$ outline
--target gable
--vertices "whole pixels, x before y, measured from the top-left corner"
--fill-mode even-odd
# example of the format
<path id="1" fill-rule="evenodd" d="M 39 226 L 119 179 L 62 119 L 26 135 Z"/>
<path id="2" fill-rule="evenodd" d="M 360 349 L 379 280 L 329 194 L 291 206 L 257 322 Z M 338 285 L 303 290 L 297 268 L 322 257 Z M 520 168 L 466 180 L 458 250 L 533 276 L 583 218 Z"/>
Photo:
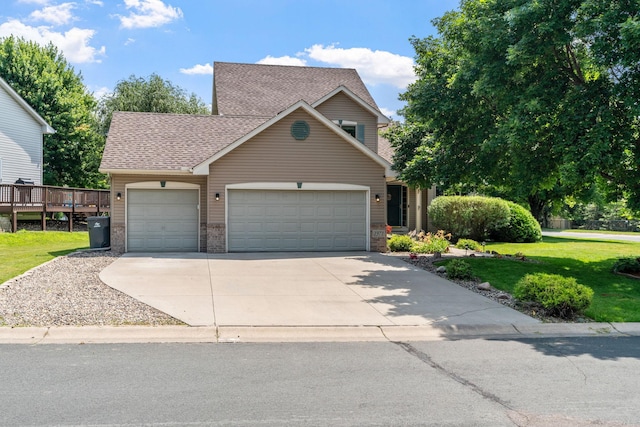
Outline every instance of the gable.
<path id="1" fill-rule="evenodd" d="M 36 122 L 40 128 L 41 134 L 50 134 L 55 133 L 55 130 L 10 86 L 4 79 L 0 78 L 0 91 L 3 95 L 3 102 L 5 102 L 5 106 L 11 108 L 13 112 L 20 109 L 30 116 L 32 120 Z M 8 113 L 6 111 L 0 110 L 4 113 Z M 11 114 L 10 110 L 9 114 Z"/>
<path id="2" fill-rule="evenodd" d="M 387 124 L 390 122 L 388 118 L 381 113 L 378 109 L 373 108 L 346 87 L 340 86 L 312 104 L 312 106 L 320 111 L 322 106 L 326 104 L 333 104 L 337 101 L 344 105 L 349 109 L 353 109 L 356 114 L 370 116 L 377 118 L 377 123 L 383 124 Z"/>
<path id="3" fill-rule="evenodd" d="M 21 106 L 19 102 L 6 91 L 0 87 L 0 183 L 13 183 L 20 178 L 34 181 L 36 185 L 42 185 L 43 139 L 43 129 L 41 124 L 26 110 Z"/>
<path id="4" fill-rule="evenodd" d="M 366 184 L 381 179 L 385 173 L 385 166 L 362 152 L 331 129 L 324 123 L 303 109 L 297 109 L 285 118 L 258 133 L 230 152 L 210 165 L 210 172 L 214 177 L 213 182 L 237 183 L 257 181 L 286 182 L 296 181 L 313 182 L 346 182 Z M 309 127 L 309 136 L 303 140 L 297 140 L 290 134 L 293 123 L 305 121 Z"/>
<path id="5" fill-rule="evenodd" d="M 389 176 L 393 175 L 390 164 L 385 160 L 380 157 L 373 151 L 357 141 L 346 133 L 324 116 L 303 101 L 300 101 L 258 127 L 243 137 L 221 150 L 205 161 L 193 168 L 193 173 L 198 174 L 209 174 L 209 165 L 219 160 L 259 134 L 281 121 L 286 120 L 288 121 L 291 114 L 299 110 L 303 110 L 317 121 L 330 132 L 337 135 L 338 139 L 353 147 L 363 155 L 369 158 L 379 165 L 383 167 L 386 172 Z M 288 138 L 295 139 L 291 135 L 291 129 L 289 128 Z"/>
<path id="6" fill-rule="evenodd" d="M 356 137 L 367 147 L 374 152 L 377 152 L 377 128 L 378 120 L 376 116 L 372 115 L 370 111 L 362 106 L 344 93 L 340 91 L 326 100 L 316 107 L 319 112 L 333 122 L 355 123 L 358 128 L 358 132 L 362 132 L 362 135 L 357 134 Z"/>

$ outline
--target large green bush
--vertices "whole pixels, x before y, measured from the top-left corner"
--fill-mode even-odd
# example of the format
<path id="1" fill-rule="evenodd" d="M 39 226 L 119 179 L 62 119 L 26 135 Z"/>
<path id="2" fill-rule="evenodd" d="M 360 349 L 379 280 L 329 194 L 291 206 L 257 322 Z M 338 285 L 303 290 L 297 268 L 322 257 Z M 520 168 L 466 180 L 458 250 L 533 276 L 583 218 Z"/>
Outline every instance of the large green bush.
<path id="1" fill-rule="evenodd" d="M 389 250 L 393 252 L 409 252 L 414 244 L 414 240 L 410 236 L 406 235 L 394 235 L 389 239 L 388 244 Z"/>
<path id="2" fill-rule="evenodd" d="M 475 196 L 440 196 L 433 200 L 428 209 L 429 216 L 434 226 L 451 233 L 457 238 L 467 238 L 475 240 L 483 240 L 487 238 L 492 230 L 509 225 L 510 211 L 508 204 L 503 199 Z"/>
<path id="3" fill-rule="evenodd" d="M 474 279 L 471 265 L 467 262 L 461 259 L 452 259 L 446 266 L 446 273 L 448 278 L 453 279 L 465 280 L 469 280 Z"/>
<path id="4" fill-rule="evenodd" d="M 514 296 L 520 300 L 540 304 L 551 315 L 563 318 L 570 318 L 582 312 L 590 306 L 594 293 L 592 289 L 586 286 L 578 284 L 575 278 L 551 274 L 538 273 L 536 274 L 527 274 L 515 285 L 514 292 Z"/>
<path id="5" fill-rule="evenodd" d="M 617 259 L 611 270 L 615 273 L 625 273 L 632 274 L 640 272 L 640 258 L 634 257 L 628 257 L 624 258 Z"/>
<path id="6" fill-rule="evenodd" d="M 476 251 L 478 252 L 483 250 L 483 249 L 482 245 L 478 242 L 474 240 L 470 239 L 460 239 L 456 242 L 455 246 L 456 248 L 461 249 Z"/>
<path id="7" fill-rule="evenodd" d="M 527 209 L 513 202 L 507 201 L 510 212 L 509 221 L 507 225 L 503 227 L 498 227 L 492 231 L 490 236 L 492 240 L 504 242 L 519 243 L 531 243 L 540 241 L 542 239 L 541 228 L 537 221 Z"/>

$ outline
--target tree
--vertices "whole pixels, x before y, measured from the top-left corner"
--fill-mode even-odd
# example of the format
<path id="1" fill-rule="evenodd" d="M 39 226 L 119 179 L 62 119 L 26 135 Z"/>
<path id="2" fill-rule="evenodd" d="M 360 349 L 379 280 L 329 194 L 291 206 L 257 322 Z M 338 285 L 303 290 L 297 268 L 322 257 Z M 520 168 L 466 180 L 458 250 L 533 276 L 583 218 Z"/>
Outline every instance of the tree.
<path id="1" fill-rule="evenodd" d="M 43 169 L 44 183 L 50 185 L 82 187 L 105 187 L 107 177 L 97 172 L 105 139 L 97 133 L 97 124 L 94 113 L 96 103 L 92 95 L 87 92 L 80 75 L 76 73 L 53 44 L 41 46 L 33 42 L 11 36 L 0 40 L 0 76 L 6 80 L 18 94 L 56 130 L 56 134 L 44 136 Z"/>
<path id="2" fill-rule="evenodd" d="M 99 103 L 98 114 L 100 119 L 102 131 L 106 134 L 110 126 L 112 114 L 115 111 L 147 112 L 189 114 L 207 114 L 211 113 L 202 100 L 193 93 L 189 94 L 183 89 L 162 78 L 156 74 L 151 74 L 147 81 L 143 78 L 132 75 L 126 80 L 122 80 L 117 83 L 113 93 L 104 96 Z"/>
<path id="3" fill-rule="evenodd" d="M 633 97 L 639 94 L 640 70 L 638 59 L 640 28 L 637 24 L 638 2 L 631 0 L 600 1 L 591 0 L 462 0 L 459 11 L 453 11 L 434 21 L 439 36 L 411 40 L 416 52 L 416 71 L 418 78 L 400 98 L 408 102 L 403 112 L 408 126 L 422 128 L 420 140 L 415 140 L 412 132 L 391 130 L 391 143 L 396 147 L 395 168 L 407 182 L 425 187 L 435 183 L 445 187 L 462 184 L 470 188 L 491 188 L 492 193 L 517 201 L 527 201 L 533 214 L 539 219 L 548 205 L 567 196 L 588 197 L 596 180 L 602 178 L 608 182 L 613 194 L 624 193 L 632 204 L 640 204 L 639 140 L 638 107 Z M 415 154 L 406 158 L 412 148 Z M 609 9 L 610 2 L 618 7 Z"/>

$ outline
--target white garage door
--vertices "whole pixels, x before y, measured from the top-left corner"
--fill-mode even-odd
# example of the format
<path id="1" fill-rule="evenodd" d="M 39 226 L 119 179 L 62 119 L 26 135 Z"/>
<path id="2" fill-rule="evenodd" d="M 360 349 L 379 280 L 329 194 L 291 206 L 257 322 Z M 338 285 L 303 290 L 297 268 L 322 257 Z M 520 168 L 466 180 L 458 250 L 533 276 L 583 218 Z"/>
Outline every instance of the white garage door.
<path id="1" fill-rule="evenodd" d="M 343 251 L 366 250 L 367 225 L 366 220 L 366 191 L 314 191 L 230 190 L 228 194 L 228 250 L 241 252 L 252 251 Z"/>
<path id="2" fill-rule="evenodd" d="M 145 189 L 129 189 L 127 195 L 127 251 L 165 252 L 176 251 L 198 251 L 198 224 L 199 220 L 198 205 L 198 190 L 170 189 L 155 190 Z"/>

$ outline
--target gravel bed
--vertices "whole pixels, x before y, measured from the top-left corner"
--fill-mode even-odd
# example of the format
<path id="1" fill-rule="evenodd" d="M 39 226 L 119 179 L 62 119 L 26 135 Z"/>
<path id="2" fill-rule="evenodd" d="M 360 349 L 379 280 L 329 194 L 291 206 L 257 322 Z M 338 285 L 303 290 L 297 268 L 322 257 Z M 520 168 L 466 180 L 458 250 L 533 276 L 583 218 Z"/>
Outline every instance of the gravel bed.
<path id="1" fill-rule="evenodd" d="M 578 316 L 573 319 L 562 319 L 548 315 L 543 308 L 537 305 L 523 303 L 514 298 L 511 294 L 491 287 L 487 290 L 481 289 L 478 286 L 482 283 L 478 280 L 470 281 L 465 281 L 447 278 L 446 273 L 440 273 L 435 270 L 439 267 L 433 263 L 447 258 L 475 256 L 490 256 L 482 253 L 467 253 L 467 251 L 451 248 L 449 254 L 442 254 L 440 258 L 430 254 L 420 254 L 413 258 L 407 253 L 397 254 L 402 260 L 415 266 L 435 274 L 469 290 L 482 295 L 499 303 L 521 312 L 529 316 L 540 320 L 547 323 L 583 323 L 594 322 L 590 318 L 582 316 Z M 505 259 L 504 262 L 527 262 L 514 259 Z"/>
<path id="2" fill-rule="evenodd" d="M 183 325 L 184 323 L 104 284 L 99 278 L 99 273 L 121 255 L 110 251 L 86 251 L 59 257 L 32 270 L 26 274 L 10 280 L 0 286 L 0 326 L 18 327 L 35 326 L 57 326 L 70 325 L 74 326 L 161 325 Z"/>

